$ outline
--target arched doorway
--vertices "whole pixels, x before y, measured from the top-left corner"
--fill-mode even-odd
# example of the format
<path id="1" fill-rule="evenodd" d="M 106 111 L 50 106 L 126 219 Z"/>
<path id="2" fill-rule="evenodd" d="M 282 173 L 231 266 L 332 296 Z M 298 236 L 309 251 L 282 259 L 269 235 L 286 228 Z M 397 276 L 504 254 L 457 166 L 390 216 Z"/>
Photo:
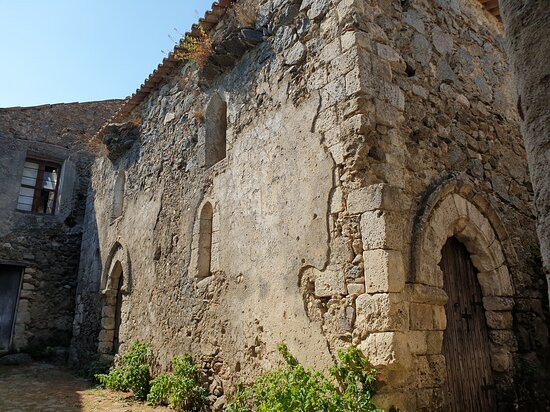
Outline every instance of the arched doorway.
<path id="1" fill-rule="evenodd" d="M 115 311 L 114 316 L 114 327 L 113 338 L 112 353 L 114 354 L 118 353 L 119 348 L 120 344 L 120 330 L 122 315 L 122 303 L 123 295 L 122 297 L 123 274 L 122 267 L 120 262 L 116 262 L 115 268 L 118 273 L 118 280 L 116 288 L 116 294 L 114 307 Z"/>
<path id="2" fill-rule="evenodd" d="M 491 411 L 496 410 L 496 401 L 494 383 L 491 366 L 490 355 L 489 339 L 482 299 L 483 295 L 477 277 L 477 272 L 471 260 L 467 249 L 455 236 L 448 238 L 441 251 L 441 260 L 439 265 L 443 274 L 443 287 L 449 298 L 445 306 L 447 326 L 444 332 L 443 345 L 442 351 L 446 361 L 447 378 L 443 387 L 444 397 L 446 404 L 445 410 L 461 412 L 474 411 Z"/>
<path id="3" fill-rule="evenodd" d="M 123 321 L 123 313 L 124 301 L 129 298 L 131 287 L 131 265 L 129 253 L 119 242 L 115 242 L 106 260 L 101 280 L 102 309 L 101 318 L 101 328 L 98 340 L 98 352 L 102 354 L 110 354 L 117 353 L 122 342 L 120 338 L 120 332 Z"/>

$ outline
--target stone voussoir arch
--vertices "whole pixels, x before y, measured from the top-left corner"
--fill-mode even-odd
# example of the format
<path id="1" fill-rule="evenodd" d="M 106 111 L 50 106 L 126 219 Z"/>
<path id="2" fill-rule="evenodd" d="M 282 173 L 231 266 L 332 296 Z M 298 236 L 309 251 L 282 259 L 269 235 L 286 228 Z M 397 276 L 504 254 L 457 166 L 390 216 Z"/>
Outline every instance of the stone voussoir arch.
<path id="1" fill-rule="evenodd" d="M 129 254 L 125 247 L 118 241 L 113 244 L 105 262 L 101 280 L 102 307 L 101 314 L 101 327 L 98 339 L 98 352 L 104 354 L 110 354 L 117 349 L 115 346 L 115 336 L 118 338 L 116 315 L 119 292 L 123 295 L 128 295 L 131 290 L 131 264 Z M 122 284 L 119 282 L 122 275 Z"/>
<path id="2" fill-rule="evenodd" d="M 124 275 L 121 290 L 123 294 L 129 294 L 131 290 L 131 263 L 129 254 L 127 249 L 123 247 L 120 242 L 116 241 L 111 248 L 104 265 L 103 268 L 100 286 L 101 294 L 106 295 L 117 288 L 118 281 L 117 270 L 115 270 L 116 266 L 120 265 Z"/>
<path id="3" fill-rule="evenodd" d="M 433 305 L 435 310 L 442 310 L 447 300 L 446 293 L 443 289 L 443 272 L 439 266 L 442 248 L 450 237 L 456 237 L 468 250 L 472 262 L 478 272 L 477 276 L 481 289 L 487 326 L 491 336 L 501 335 L 512 336 L 508 344 L 498 344 L 494 341 L 491 347 L 491 361 L 492 369 L 497 372 L 508 372 L 512 367 L 512 353 L 517 349 L 512 330 L 512 310 L 514 306 L 514 286 L 509 267 L 515 265 L 517 258 L 513 249 L 509 243 L 509 236 L 497 213 L 469 179 L 459 176 L 454 176 L 446 182 L 438 187 L 427 196 L 417 217 L 413 234 L 411 275 L 408 280 L 411 292 L 411 301 Z M 433 329 L 443 330 L 447 327 L 443 325 Z M 431 290 L 437 299 L 430 297 Z M 425 293 L 414 293 L 420 290 Z"/>

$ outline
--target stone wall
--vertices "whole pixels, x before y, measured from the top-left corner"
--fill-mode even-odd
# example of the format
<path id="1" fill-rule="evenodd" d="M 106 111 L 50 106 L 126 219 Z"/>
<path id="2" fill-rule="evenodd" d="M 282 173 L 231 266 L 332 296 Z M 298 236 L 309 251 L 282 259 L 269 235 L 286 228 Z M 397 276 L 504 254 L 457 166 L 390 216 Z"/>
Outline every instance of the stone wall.
<path id="1" fill-rule="evenodd" d="M 113 114 L 121 101 L 105 101 L 101 102 L 62 104 L 21 108 L 0 109 L 0 140 L 2 147 L 0 154 L 0 170 L 3 177 L 0 193 L 0 263 L 14 264 L 24 268 L 24 273 L 12 345 L 14 350 L 25 350 L 44 353 L 48 348 L 68 347 L 71 339 L 74 313 L 74 302 L 86 192 L 89 184 L 89 171 L 94 155 L 86 143 L 103 122 Z M 58 194 L 58 211 L 54 214 L 38 214 L 16 210 L 24 163 L 28 156 L 43 158 L 62 164 L 63 179 Z"/>
<path id="2" fill-rule="evenodd" d="M 513 86 L 504 54 L 500 24 L 475 2 L 444 1 L 428 2 L 417 1 L 398 4 L 391 2 L 355 2 L 355 12 L 360 23 L 353 34 L 359 55 L 361 85 L 355 96 L 361 102 L 355 115 L 344 121 L 344 130 L 351 130 L 344 143 L 350 148 L 344 160 L 342 190 L 347 203 L 338 220 L 361 223 L 358 229 L 362 242 L 366 293 L 356 298 L 357 319 L 354 339 L 384 374 L 389 384 L 379 393 L 379 405 L 387 407 L 394 403 L 410 409 L 444 409 L 444 397 L 441 391 L 446 375 L 442 345 L 446 323 L 447 296 L 438 264 L 445 239 L 454 235 L 465 244 L 478 271 L 490 341 L 491 364 L 501 407 L 510 408 L 517 393 L 512 384 L 514 369 L 527 362 L 543 371 L 548 349 L 548 315 L 544 281 L 535 233 L 531 186 L 514 106 Z"/>
<path id="3" fill-rule="evenodd" d="M 504 402 L 514 401 L 513 370 L 521 358 L 538 365 L 548 346 L 544 276 L 541 271 L 532 210 L 532 195 L 497 21 L 472 1 L 405 2 L 350 0 L 261 2 L 256 26 L 264 40 L 256 46 L 222 43 L 236 23 L 227 17 L 212 32 L 227 52 L 240 47 L 239 59 L 216 56 L 217 66 L 198 70 L 193 63 L 183 64 L 133 113 L 142 120 L 137 137 L 116 125 L 104 139 L 113 155 L 96 160 L 88 200 L 80 268 L 72 355 L 75 361 L 112 350 L 119 303 L 121 351 L 135 338 L 152 342 L 158 368 L 166 369 L 172 356 L 189 351 L 199 360 L 209 378 L 216 408 L 223 404 L 235 381 L 246 382 L 281 363 L 275 346 L 284 340 L 300 361 L 324 369 L 334 360 L 336 349 L 353 344 L 359 345 L 381 372 L 380 407 L 395 405 L 406 410 L 442 408 L 441 385 L 445 378 L 445 360 L 442 351 L 447 296 L 437 267 L 440 241 L 453 234 L 464 241 L 481 276 L 490 331 L 492 364 Z M 220 100 L 227 106 L 226 157 L 211 166 L 209 141 L 219 132 Z M 125 176 L 122 215 L 113 217 L 113 210 L 120 176 Z"/>

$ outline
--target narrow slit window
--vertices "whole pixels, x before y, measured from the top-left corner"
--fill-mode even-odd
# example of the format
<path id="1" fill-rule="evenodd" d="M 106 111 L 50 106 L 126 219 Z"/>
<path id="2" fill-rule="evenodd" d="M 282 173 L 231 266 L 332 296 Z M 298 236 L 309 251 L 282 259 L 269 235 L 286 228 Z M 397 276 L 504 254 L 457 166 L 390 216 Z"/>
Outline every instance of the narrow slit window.
<path id="1" fill-rule="evenodd" d="M 211 264 L 212 236 L 212 231 L 213 209 L 211 203 L 206 203 L 201 210 L 199 226 L 199 239 L 198 262 L 198 274 L 201 279 L 210 275 Z"/>
<path id="2" fill-rule="evenodd" d="M 17 205 L 17 209 L 23 211 L 46 214 L 54 214 L 56 205 L 58 191 L 60 170 L 60 165 L 46 161 L 34 159 L 27 159 L 25 162 L 19 195 Z"/>
<path id="3" fill-rule="evenodd" d="M 226 157 L 227 114 L 227 104 L 219 95 L 215 95 L 208 104 L 206 111 L 206 125 L 205 148 L 205 155 L 206 165 L 208 168 Z"/>
<path id="4" fill-rule="evenodd" d="M 122 215 L 124 203 L 125 183 L 125 171 L 120 171 L 117 176 L 115 182 L 113 196 L 113 204 L 111 218 L 115 219 Z"/>

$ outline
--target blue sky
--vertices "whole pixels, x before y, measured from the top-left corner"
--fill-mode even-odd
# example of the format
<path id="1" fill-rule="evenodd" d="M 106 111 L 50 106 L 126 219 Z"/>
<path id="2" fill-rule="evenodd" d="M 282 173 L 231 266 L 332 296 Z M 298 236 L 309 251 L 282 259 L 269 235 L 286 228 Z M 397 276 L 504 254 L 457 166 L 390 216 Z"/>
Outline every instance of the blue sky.
<path id="1" fill-rule="evenodd" d="M 212 4 L 212 0 L 0 0 L 0 107 L 27 106 L 51 103 L 100 100 L 125 97 L 134 92 L 153 69 L 160 63 L 166 52 L 173 48 L 174 43 L 169 36 L 176 40 L 196 22 Z"/>

